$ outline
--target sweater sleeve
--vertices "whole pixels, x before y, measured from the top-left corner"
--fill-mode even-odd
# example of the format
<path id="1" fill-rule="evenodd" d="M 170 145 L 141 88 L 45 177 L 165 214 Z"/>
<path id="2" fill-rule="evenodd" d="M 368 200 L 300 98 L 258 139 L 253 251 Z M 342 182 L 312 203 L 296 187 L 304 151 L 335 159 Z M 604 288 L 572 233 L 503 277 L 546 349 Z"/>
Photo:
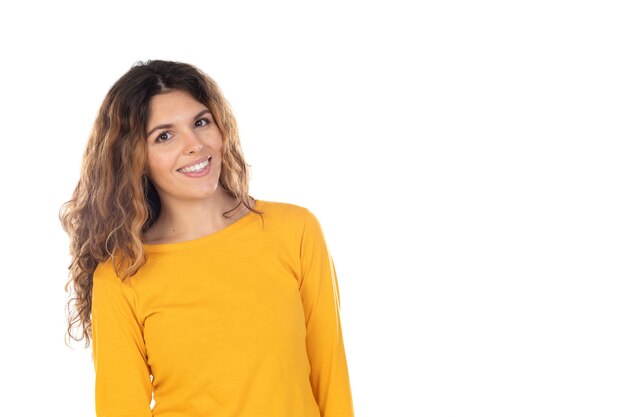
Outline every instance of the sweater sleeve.
<path id="1" fill-rule="evenodd" d="M 306 347 L 311 368 L 310 375 L 310 383 L 322 417 L 354 417 L 352 397 L 340 319 L 340 298 L 334 263 L 328 250 L 320 223 L 312 213 L 307 209 L 300 250 L 301 260 L 301 275 L 300 290 L 306 322 Z"/>
<path id="2" fill-rule="evenodd" d="M 108 265 L 104 270 L 99 265 L 94 274 L 92 293 L 92 327 L 93 357 L 95 372 L 95 398 L 96 416 L 101 417 L 148 417 L 153 415 L 150 406 L 152 398 L 152 386 L 141 324 L 136 315 L 137 301 L 133 288 L 119 279 Z"/>

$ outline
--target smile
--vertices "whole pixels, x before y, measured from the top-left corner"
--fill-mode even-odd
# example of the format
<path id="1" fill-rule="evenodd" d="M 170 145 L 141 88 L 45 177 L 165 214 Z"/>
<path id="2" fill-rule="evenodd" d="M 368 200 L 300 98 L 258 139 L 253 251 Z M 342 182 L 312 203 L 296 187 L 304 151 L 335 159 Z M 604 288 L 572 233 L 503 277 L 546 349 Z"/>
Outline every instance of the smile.
<path id="1" fill-rule="evenodd" d="M 178 169 L 177 171 L 183 173 L 188 173 L 201 171 L 203 169 L 208 166 L 210 158 L 212 157 L 209 157 L 208 159 L 204 161 L 188 167 Z"/>

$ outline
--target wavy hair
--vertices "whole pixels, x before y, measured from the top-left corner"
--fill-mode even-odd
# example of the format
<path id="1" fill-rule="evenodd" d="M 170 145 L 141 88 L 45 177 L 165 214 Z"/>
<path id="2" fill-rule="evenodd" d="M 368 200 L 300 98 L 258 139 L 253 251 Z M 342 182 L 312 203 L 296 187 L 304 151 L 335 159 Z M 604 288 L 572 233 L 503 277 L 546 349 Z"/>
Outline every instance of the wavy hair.
<path id="1" fill-rule="evenodd" d="M 255 210 L 250 202 L 256 200 L 248 194 L 249 172 L 241 149 L 237 124 L 229 105 L 215 81 L 196 67 L 186 63 L 158 60 L 135 63 L 109 90 L 102 103 L 91 131 L 83 157 L 79 180 L 70 200 L 63 204 L 58 217 L 70 240 L 71 262 L 69 266 L 69 279 L 64 287 L 69 296 L 66 306 L 67 324 L 66 345 L 70 338 L 79 341 L 85 339 L 85 347 L 89 346 L 91 338 L 91 301 L 94 271 L 99 263 L 111 260 L 118 276 L 122 281 L 132 276 L 146 263 L 147 257 L 142 245 L 142 235 L 159 217 L 161 205 L 156 189 L 146 174 L 147 163 L 146 132 L 150 99 L 157 94 L 174 89 L 184 91 L 209 108 L 222 135 L 222 160 L 219 184 L 238 202 L 237 206 L 223 214 L 223 216 L 243 204 L 247 209 L 262 216 L 263 212 Z"/>

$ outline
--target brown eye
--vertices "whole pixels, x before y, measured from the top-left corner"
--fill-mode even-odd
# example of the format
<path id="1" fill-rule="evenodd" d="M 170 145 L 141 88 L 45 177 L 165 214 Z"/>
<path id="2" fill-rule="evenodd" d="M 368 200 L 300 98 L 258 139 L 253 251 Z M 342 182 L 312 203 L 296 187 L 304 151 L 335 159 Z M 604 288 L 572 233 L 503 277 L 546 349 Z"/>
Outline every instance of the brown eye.
<path id="1" fill-rule="evenodd" d="M 169 139 L 170 138 L 166 135 L 170 134 L 167 132 L 162 132 L 156 137 L 155 142 L 158 143 L 163 142 Z"/>
<path id="2" fill-rule="evenodd" d="M 206 118 L 202 118 L 202 119 L 197 120 L 195 125 L 198 127 L 200 127 L 208 125 L 210 122 L 210 120 Z M 204 122 L 204 124 L 201 123 Z"/>

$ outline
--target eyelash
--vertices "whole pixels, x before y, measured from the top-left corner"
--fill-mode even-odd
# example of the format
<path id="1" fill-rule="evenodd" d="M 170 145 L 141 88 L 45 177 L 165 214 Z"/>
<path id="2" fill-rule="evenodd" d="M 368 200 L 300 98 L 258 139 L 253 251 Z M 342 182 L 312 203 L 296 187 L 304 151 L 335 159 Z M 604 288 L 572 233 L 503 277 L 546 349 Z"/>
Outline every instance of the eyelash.
<path id="1" fill-rule="evenodd" d="M 156 136 L 155 143 L 161 143 L 167 140 L 168 139 L 161 139 L 161 136 L 166 133 L 169 133 L 169 131 L 162 131 Z M 202 121 L 206 121 L 206 124 L 203 126 L 196 126 L 199 127 L 204 127 L 210 124 L 211 122 L 212 121 L 208 118 L 200 118 L 202 119 L 198 119 L 195 123 L 197 124 L 197 123 Z"/>

